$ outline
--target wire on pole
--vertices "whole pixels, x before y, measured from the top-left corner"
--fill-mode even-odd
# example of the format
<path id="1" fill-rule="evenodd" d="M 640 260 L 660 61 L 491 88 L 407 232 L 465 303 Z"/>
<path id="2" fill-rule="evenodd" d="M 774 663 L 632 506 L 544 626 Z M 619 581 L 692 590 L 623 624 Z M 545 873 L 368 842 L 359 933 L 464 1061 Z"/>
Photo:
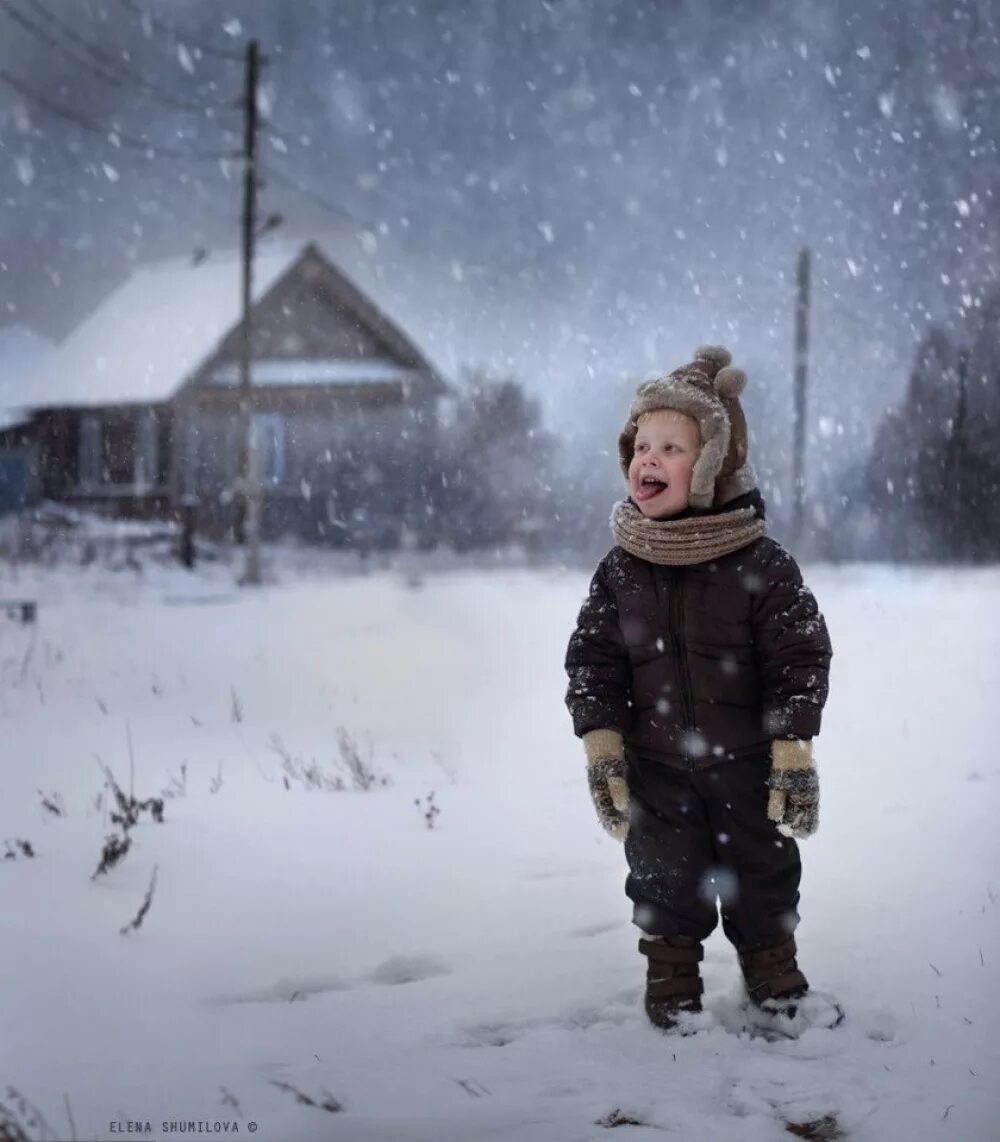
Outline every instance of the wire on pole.
<path id="1" fill-rule="evenodd" d="M 353 223 L 368 225 L 350 211 L 332 202 L 313 189 L 267 164 L 262 164 L 261 170 L 266 180 L 271 180 L 299 193 L 312 201 L 329 214 L 341 220 L 347 220 Z"/>
<path id="2" fill-rule="evenodd" d="M 245 52 L 239 50 L 219 48 L 209 44 L 202 43 L 159 18 L 155 17 L 134 0 L 119 0 L 120 4 L 137 15 L 152 28 L 183 46 L 191 45 L 203 54 L 232 62 L 243 61 Z"/>
<path id="3" fill-rule="evenodd" d="M 93 44 L 58 17 L 40 0 L 23 0 L 65 40 L 73 44 L 90 58 L 84 60 L 57 38 L 12 6 L 9 0 L 0 0 L 0 9 L 13 21 L 40 41 L 107 83 L 120 88 L 126 83 L 144 91 L 150 100 L 166 107 L 201 113 L 214 110 L 234 109 L 237 105 L 234 101 L 205 102 L 186 99 L 154 83 L 129 65 Z"/>
<path id="4" fill-rule="evenodd" d="M 149 157 L 164 157 L 187 160 L 204 161 L 220 161 L 239 157 L 237 152 L 205 152 L 190 150 L 181 150 L 135 138 L 114 128 L 100 125 L 80 114 L 53 102 L 10 74 L 5 68 L 0 68 L 0 81 L 53 116 L 63 119 L 86 131 L 102 136 L 114 146 L 139 151 Z"/>

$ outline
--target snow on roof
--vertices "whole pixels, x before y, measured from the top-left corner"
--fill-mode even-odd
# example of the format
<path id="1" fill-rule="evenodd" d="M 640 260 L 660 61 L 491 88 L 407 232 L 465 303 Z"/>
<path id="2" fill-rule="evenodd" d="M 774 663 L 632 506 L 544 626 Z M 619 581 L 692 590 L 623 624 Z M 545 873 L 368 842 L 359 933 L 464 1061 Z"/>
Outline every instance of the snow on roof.
<path id="1" fill-rule="evenodd" d="M 236 323 L 240 313 L 240 262 L 234 257 L 209 258 L 196 266 L 190 257 L 165 261 L 138 269 L 56 347 L 33 378 L 31 398 L 37 406 L 93 406 L 110 404 L 158 402 L 168 399 Z M 263 294 L 292 260 L 285 255 L 260 257 L 255 264 L 255 299 Z"/>
<path id="2" fill-rule="evenodd" d="M 277 385 L 352 384 L 399 382 L 417 379 L 419 372 L 387 359 L 258 359 L 252 363 L 252 380 L 254 384 Z M 223 386 L 237 385 L 239 378 L 239 370 L 236 364 L 224 364 L 212 371 L 209 379 L 210 383 Z"/>
<path id="3" fill-rule="evenodd" d="M 25 423 L 30 419 L 27 395 L 32 379 L 36 374 L 40 364 L 51 351 L 53 342 L 23 324 L 0 327 L 0 431 Z"/>
<path id="4" fill-rule="evenodd" d="M 86 406 L 157 402 L 169 399 L 206 359 L 238 321 L 240 314 L 240 260 L 235 254 L 211 255 L 196 266 L 190 257 L 172 259 L 140 268 L 109 296 L 48 355 L 22 394 L 33 407 Z M 399 278 L 379 263 L 389 250 L 366 233 L 345 230 L 323 235 L 322 243 L 312 243 L 415 343 L 419 343 L 394 303 L 405 299 L 404 291 L 383 288 Z M 254 264 L 254 301 L 259 300 L 300 255 L 306 243 L 270 247 L 264 242 Z"/>
<path id="5" fill-rule="evenodd" d="M 0 432 L 29 422 L 31 415 L 30 411 L 25 409 L 8 408 L 0 407 Z"/>

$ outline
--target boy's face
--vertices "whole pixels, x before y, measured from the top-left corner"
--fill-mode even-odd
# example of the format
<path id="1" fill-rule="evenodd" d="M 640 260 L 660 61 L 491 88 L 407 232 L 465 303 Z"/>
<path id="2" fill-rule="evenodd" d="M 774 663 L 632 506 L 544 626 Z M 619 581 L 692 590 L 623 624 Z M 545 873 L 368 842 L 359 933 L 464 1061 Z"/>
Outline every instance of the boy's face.
<path id="1" fill-rule="evenodd" d="M 649 519 L 665 519 L 687 508 L 693 467 L 701 448 L 700 432 L 697 423 L 693 418 L 674 410 L 658 410 L 643 415 L 639 420 L 633 456 L 628 473 L 629 492 L 641 513 Z"/>

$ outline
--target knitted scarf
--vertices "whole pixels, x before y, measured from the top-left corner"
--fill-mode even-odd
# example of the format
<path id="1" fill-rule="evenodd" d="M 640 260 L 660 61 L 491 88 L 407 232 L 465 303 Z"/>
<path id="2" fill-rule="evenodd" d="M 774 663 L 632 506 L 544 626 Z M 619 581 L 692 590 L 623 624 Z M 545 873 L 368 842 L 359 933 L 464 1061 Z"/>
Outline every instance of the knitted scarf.
<path id="1" fill-rule="evenodd" d="M 752 506 L 715 514 L 676 519 L 656 520 L 646 518 L 630 500 L 616 503 L 611 518 L 611 528 L 615 543 L 631 554 L 654 564 L 679 566 L 706 562 L 744 547 L 766 534 L 766 525 Z"/>

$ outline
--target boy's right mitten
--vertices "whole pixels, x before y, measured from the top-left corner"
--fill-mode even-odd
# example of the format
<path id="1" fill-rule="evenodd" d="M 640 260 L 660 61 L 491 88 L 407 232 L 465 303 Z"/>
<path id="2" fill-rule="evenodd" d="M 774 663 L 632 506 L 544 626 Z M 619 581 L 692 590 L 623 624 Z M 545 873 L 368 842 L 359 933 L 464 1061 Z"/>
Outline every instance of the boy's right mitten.
<path id="1" fill-rule="evenodd" d="M 629 820 L 628 812 L 629 802 L 623 739 L 616 729 L 597 729 L 584 734 L 583 741 L 586 754 L 588 779 L 591 796 L 601 825 L 614 839 L 623 841 L 627 833 Z"/>
<path id="2" fill-rule="evenodd" d="M 772 741 L 772 766 L 768 782 L 769 794 L 767 815 L 784 835 L 804 839 L 814 834 L 818 829 L 819 815 L 819 785 L 817 772 L 813 758 L 812 743 L 808 740 L 779 740 Z"/>

